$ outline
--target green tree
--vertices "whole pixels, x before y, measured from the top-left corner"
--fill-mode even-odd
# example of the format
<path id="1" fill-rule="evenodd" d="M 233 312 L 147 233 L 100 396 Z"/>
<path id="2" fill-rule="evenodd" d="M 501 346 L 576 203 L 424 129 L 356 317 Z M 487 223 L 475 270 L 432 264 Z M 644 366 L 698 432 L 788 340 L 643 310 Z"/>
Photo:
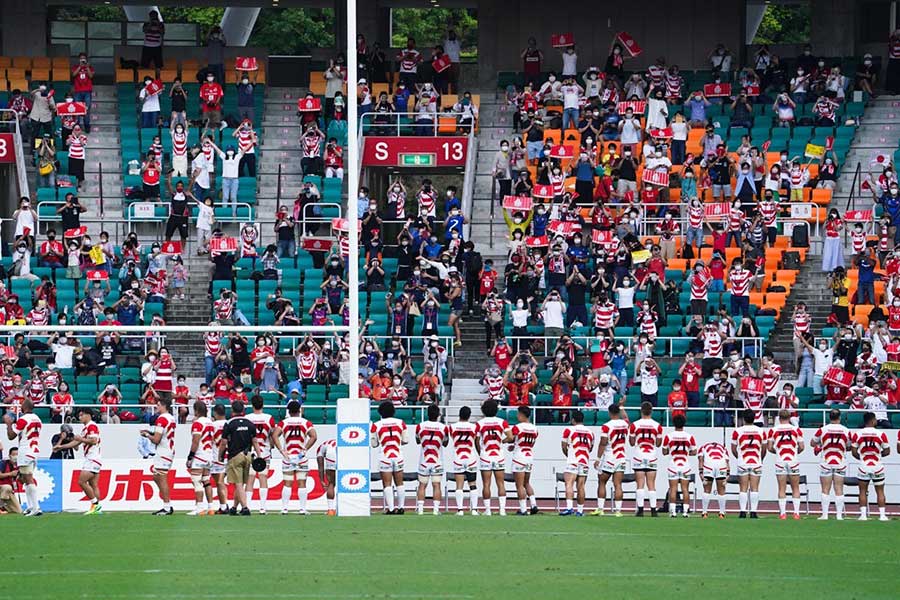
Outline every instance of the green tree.
<path id="1" fill-rule="evenodd" d="M 765 11 L 760 25 L 753 40 L 753 44 L 786 44 L 807 43 L 810 38 L 810 7 L 808 2 L 794 5 L 784 5 L 768 4 Z"/>
<path id="2" fill-rule="evenodd" d="M 334 47 L 336 43 L 336 31 L 334 11 L 330 9 L 305 9 L 301 8 L 279 9 L 265 9 L 261 10 L 248 45 L 263 47 L 271 54 L 296 54 L 307 51 L 314 47 Z"/>
<path id="3" fill-rule="evenodd" d="M 468 56 L 477 56 L 478 26 L 477 11 L 473 9 L 454 9 L 432 8 L 425 9 L 405 8 L 391 10 L 392 34 L 391 45 L 395 47 L 405 47 L 407 38 L 413 37 L 419 50 L 442 43 L 445 38 L 448 29 L 452 27 L 456 31 L 463 53 Z"/>

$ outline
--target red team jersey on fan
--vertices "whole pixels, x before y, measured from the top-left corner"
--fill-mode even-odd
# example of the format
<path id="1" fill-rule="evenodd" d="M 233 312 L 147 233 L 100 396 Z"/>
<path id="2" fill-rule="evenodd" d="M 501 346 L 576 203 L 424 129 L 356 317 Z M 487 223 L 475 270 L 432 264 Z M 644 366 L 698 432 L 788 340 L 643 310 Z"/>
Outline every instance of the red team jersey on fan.
<path id="1" fill-rule="evenodd" d="M 281 429 L 284 442 L 284 450 L 286 455 L 291 456 L 299 456 L 305 454 L 307 439 L 311 431 L 315 428 L 312 423 L 306 419 L 300 416 L 287 416 L 278 424 L 278 428 Z"/>
<path id="2" fill-rule="evenodd" d="M 273 417 L 264 413 L 251 413 L 246 416 L 256 426 L 256 439 L 261 452 L 261 458 L 268 459 L 270 455 L 270 435 L 275 427 L 275 422 Z"/>
<path id="3" fill-rule="evenodd" d="M 481 459 L 488 462 L 493 462 L 503 460 L 502 442 L 504 437 L 504 432 L 510 427 L 505 420 L 498 417 L 485 417 L 478 422 L 476 430 L 481 447 Z"/>
<path id="4" fill-rule="evenodd" d="M 405 422 L 400 419 L 392 417 L 390 418 L 384 418 L 372 424 L 371 430 L 371 434 L 376 437 L 380 445 L 383 459 L 391 460 L 402 458 L 401 450 L 404 434 L 407 428 Z"/>
<path id="5" fill-rule="evenodd" d="M 759 427 L 755 425 L 744 425 L 734 430 L 732 436 L 732 444 L 736 446 L 739 463 L 744 466 L 761 466 L 763 446 L 767 438 L 766 433 Z"/>
<path id="6" fill-rule="evenodd" d="M 437 467 L 442 465 L 442 448 L 449 435 L 449 428 L 445 424 L 435 421 L 424 421 L 416 426 L 415 434 L 420 446 L 420 453 L 419 466 L 425 468 L 430 468 Z"/>
<path id="7" fill-rule="evenodd" d="M 568 446 L 568 456 L 567 461 L 569 465 L 589 466 L 590 462 L 590 455 L 594 446 L 595 437 L 592 431 L 582 424 L 577 424 L 564 429 L 562 439 Z"/>
<path id="8" fill-rule="evenodd" d="M 813 440 L 820 442 L 821 465 L 831 468 L 841 468 L 845 466 L 846 453 L 850 445 L 850 432 L 844 425 L 833 423 L 829 423 L 818 429 L 814 435 Z"/>
<path id="9" fill-rule="evenodd" d="M 768 439 L 772 441 L 775 453 L 777 457 L 776 461 L 781 464 L 790 465 L 798 464 L 799 446 L 803 439 L 801 430 L 790 424 L 778 423 L 773 428 L 768 431 Z"/>
<path id="10" fill-rule="evenodd" d="M 212 421 L 207 417 L 197 417 L 192 424 L 191 429 L 192 438 L 195 434 L 200 436 L 197 452 L 207 454 L 211 453 L 213 449 L 215 433 L 215 429 Z"/>

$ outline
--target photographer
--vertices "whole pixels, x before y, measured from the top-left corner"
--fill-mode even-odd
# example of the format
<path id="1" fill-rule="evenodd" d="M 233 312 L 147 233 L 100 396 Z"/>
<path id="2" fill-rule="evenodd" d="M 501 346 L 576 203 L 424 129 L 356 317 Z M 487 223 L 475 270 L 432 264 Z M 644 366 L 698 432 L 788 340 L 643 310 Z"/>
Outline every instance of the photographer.
<path id="1" fill-rule="evenodd" d="M 75 452 L 73 447 L 62 448 L 60 447 L 74 440 L 74 432 L 71 424 L 62 424 L 60 427 L 60 432 L 52 436 L 51 443 L 53 449 L 50 456 L 51 459 L 75 459 Z"/>
<path id="2" fill-rule="evenodd" d="M 22 514 L 21 506 L 17 495 L 23 492 L 19 477 L 19 471 L 17 467 L 18 449 L 14 447 L 10 449 L 8 459 L 4 461 L 0 461 L 0 514 L 10 513 L 17 514 Z"/>

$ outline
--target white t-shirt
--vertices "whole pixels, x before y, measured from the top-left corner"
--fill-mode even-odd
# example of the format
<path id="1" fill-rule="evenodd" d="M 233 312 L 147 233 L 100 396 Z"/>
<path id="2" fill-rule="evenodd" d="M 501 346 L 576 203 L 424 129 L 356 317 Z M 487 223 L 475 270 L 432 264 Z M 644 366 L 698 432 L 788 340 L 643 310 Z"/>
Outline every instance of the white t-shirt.
<path id="1" fill-rule="evenodd" d="M 618 301 L 618 308 L 621 309 L 634 307 L 635 287 L 620 287 L 616 289 Z"/>
<path id="2" fill-rule="evenodd" d="M 879 395 L 873 394 L 866 397 L 864 401 L 864 407 L 866 411 L 870 411 L 874 413 L 877 420 L 888 420 L 887 407 L 882 398 Z"/>
<path id="3" fill-rule="evenodd" d="M 68 369 L 73 367 L 73 358 L 75 347 L 70 345 L 64 345 L 56 343 L 51 344 L 51 349 L 54 353 L 56 367 L 60 369 Z"/>
<path id="4" fill-rule="evenodd" d="M 566 51 L 562 56 L 562 61 L 563 65 L 562 74 L 564 76 L 575 76 L 577 73 L 577 53 L 570 54 Z"/>
<path id="5" fill-rule="evenodd" d="M 239 166 L 243 153 L 241 152 L 237 152 L 232 159 L 228 159 L 225 152 L 220 152 L 219 156 L 223 163 L 222 174 L 223 178 L 239 178 Z"/>
<path id="6" fill-rule="evenodd" d="M 139 97 L 143 102 L 141 112 L 160 112 L 160 107 L 159 94 L 155 94 L 149 97 L 145 87 L 140 92 Z"/>
<path id="7" fill-rule="evenodd" d="M 688 124 L 685 120 L 680 122 L 672 122 L 670 126 L 673 132 L 673 140 L 682 141 L 686 141 L 688 136 Z"/>
<path id="8" fill-rule="evenodd" d="M 443 44 L 444 52 L 453 63 L 460 63 L 460 51 L 461 49 L 459 40 L 452 40 L 446 39 Z"/>
<path id="9" fill-rule="evenodd" d="M 642 364 L 641 371 L 641 377 L 640 390 L 642 394 L 653 394 L 658 392 L 658 375 L 650 375 L 647 369 Z"/>
<path id="10" fill-rule="evenodd" d="M 576 85 L 564 85 L 561 89 L 563 96 L 564 109 L 575 109 L 579 108 L 579 87 Z"/>
<path id="11" fill-rule="evenodd" d="M 209 163 L 201 151 L 193 160 L 191 164 L 191 168 L 192 172 L 199 170 L 200 172 L 195 181 L 200 187 L 206 190 L 210 189 L 209 167 Z"/>
<path id="12" fill-rule="evenodd" d="M 202 229 L 208 231 L 212 229 L 213 218 L 214 216 L 214 208 L 204 204 L 200 204 L 199 207 L 196 225 L 198 229 Z"/>
<path id="13" fill-rule="evenodd" d="M 796 84 L 798 86 L 795 88 L 794 93 L 803 93 L 807 92 L 807 88 L 809 80 L 805 75 L 801 77 L 795 77 L 791 79 L 790 83 L 792 90 Z"/>
<path id="14" fill-rule="evenodd" d="M 634 118 L 631 120 L 626 119 L 622 121 L 623 124 L 621 134 L 621 144 L 625 144 L 632 145 L 640 142 L 640 121 Z"/>
<path id="15" fill-rule="evenodd" d="M 543 311 L 543 318 L 545 327 L 550 328 L 564 328 L 563 311 L 563 303 L 558 301 L 550 301 L 545 304 Z"/>
<path id="16" fill-rule="evenodd" d="M 814 360 L 814 373 L 818 375 L 823 376 L 828 369 L 832 366 L 834 351 L 832 347 L 823 352 L 818 348 L 814 348 L 813 352 Z"/>
<path id="17" fill-rule="evenodd" d="M 526 327 L 530 311 L 524 308 L 522 309 L 513 309 L 511 312 L 512 323 L 514 327 Z"/>

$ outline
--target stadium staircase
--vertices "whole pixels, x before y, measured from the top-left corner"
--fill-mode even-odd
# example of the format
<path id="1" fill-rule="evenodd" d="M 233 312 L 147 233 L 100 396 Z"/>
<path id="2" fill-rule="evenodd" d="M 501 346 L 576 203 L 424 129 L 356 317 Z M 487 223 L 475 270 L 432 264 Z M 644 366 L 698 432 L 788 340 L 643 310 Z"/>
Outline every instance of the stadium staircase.
<path id="1" fill-rule="evenodd" d="M 190 275 L 185 291 L 186 299 L 170 298 L 166 307 L 166 321 L 168 325 L 184 326 L 193 325 L 206 325 L 210 320 L 210 301 L 207 297 L 207 289 L 209 281 L 209 262 L 207 256 L 199 256 L 194 253 L 186 252 L 183 256 L 184 264 Z M 166 343 L 176 360 L 179 372 L 189 377 L 203 376 L 204 370 L 204 353 L 205 349 L 202 333 L 168 333 Z"/>
<path id="2" fill-rule="evenodd" d="M 505 258 L 507 253 L 506 234 L 506 226 L 498 206 L 496 206 L 492 237 L 490 224 L 493 162 L 502 139 L 510 139 L 512 129 L 511 114 L 505 110 L 506 106 L 491 93 L 482 93 L 479 109 L 479 141 L 472 211 L 473 219 L 470 231 L 470 239 L 475 242 L 477 250 L 486 258 Z M 493 248 L 489 245 L 493 239 Z"/>
<path id="3" fill-rule="evenodd" d="M 446 418 L 448 422 L 454 422 L 458 419 L 459 409 L 465 406 L 469 406 L 472 411 L 473 416 L 477 418 L 480 414 L 480 405 L 485 396 L 482 385 L 479 381 L 479 378 L 473 378 L 469 377 L 461 378 L 454 377 L 451 393 L 445 412 Z"/>
<path id="4" fill-rule="evenodd" d="M 259 191 L 258 196 L 258 209 L 264 220 L 273 220 L 278 202 L 278 173 L 281 166 L 281 203 L 291 209 L 302 179 L 301 161 L 302 155 L 299 142 L 301 132 L 300 123 L 296 113 L 296 101 L 305 90 L 300 88 L 268 87 L 266 92 L 260 137 L 261 141 L 258 168 Z M 271 225 L 267 225 L 268 230 L 263 232 L 262 239 L 273 239 L 271 235 Z"/>
<path id="5" fill-rule="evenodd" d="M 119 135 L 119 115 L 116 86 L 110 85 L 95 85 L 92 97 L 91 122 L 91 130 L 88 147 L 86 151 L 85 173 L 86 179 L 82 190 L 79 195 L 80 201 L 88 210 L 84 215 L 96 220 L 86 224 L 91 235 L 97 237 L 101 229 L 107 229 L 113 239 L 113 230 L 100 221 L 100 198 L 101 184 L 104 198 L 104 213 L 113 213 L 117 218 L 121 211 L 119 199 L 122 187 L 122 159 Z"/>

